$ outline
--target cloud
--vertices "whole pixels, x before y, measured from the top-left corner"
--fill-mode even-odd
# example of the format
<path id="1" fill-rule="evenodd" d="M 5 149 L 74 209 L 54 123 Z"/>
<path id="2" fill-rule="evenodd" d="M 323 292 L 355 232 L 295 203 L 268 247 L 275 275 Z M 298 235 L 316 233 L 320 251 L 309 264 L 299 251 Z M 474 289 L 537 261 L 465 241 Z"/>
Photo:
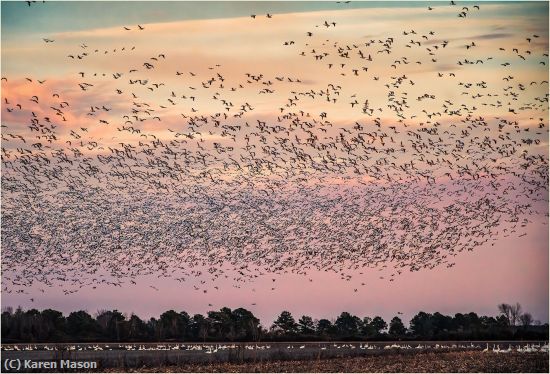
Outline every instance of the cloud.
<path id="1" fill-rule="evenodd" d="M 511 37 L 514 35 L 510 33 L 493 33 L 491 34 L 487 34 L 477 35 L 470 37 L 473 39 L 479 39 L 486 40 L 499 39 Z"/>

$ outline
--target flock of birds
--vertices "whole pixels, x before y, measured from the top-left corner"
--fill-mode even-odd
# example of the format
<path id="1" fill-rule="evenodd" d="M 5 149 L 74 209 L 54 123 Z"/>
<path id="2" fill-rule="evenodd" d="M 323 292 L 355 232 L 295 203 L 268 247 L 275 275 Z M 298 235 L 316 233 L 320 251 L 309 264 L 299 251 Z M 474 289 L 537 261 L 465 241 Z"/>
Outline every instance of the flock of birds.
<path id="1" fill-rule="evenodd" d="M 227 283 L 237 287 L 260 276 L 331 271 L 350 282 L 362 268 L 387 269 L 389 282 L 403 272 L 453 266 L 456 254 L 495 243 L 505 237 L 526 235 L 528 224 L 540 216 L 548 217 L 548 71 L 547 35 L 518 32 L 502 40 L 503 47 L 494 50 L 480 47 L 480 40 L 462 41 L 438 35 L 437 30 L 397 30 L 387 35 L 349 41 L 339 37 L 340 21 L 320 19 L 317 25 L 278 46 L 302 58 L 304 72 L 311 66 L 324 66 L 326 80 L 314 83 L 290 74 L 271 75 L 244 69 L 240 75 L 224 73 L 224 61 L 197 71 L 176 70 L 170 73 L 180 84 L 155 79 L 176 51 L 156 51 L 145 61 L 136 61 L 121 71 L 109 70 L 107 63 L 136 52 L 140 47 L 103 48 L 83 39 L 65 59 L 78 84 L 64 89 L 50 87 L 47 79 L 2 77 L 2 264 L 4 292 L 24 293 L 33 283 L 62 288 L 66 294 L 103 284 L 121 287 L 148 273 L 185 282 L 191 277 L 201 279 L 195 289 L 202 293 Z M 457 29 L 481 12 L 479 5 L 463 8 L 450 4 L 458 10 Z M 134 34 L 147 35 L 147 23 L 119 30 L 131 41 Z M 275 103 L 270 116 L 257 110 L 271 96 Z M 283 15 L 251 16 L 249 23 L 268 22 Z M 479 72 L 482 65 L 503 80 L 495 83 Z M 92 71 L 88 61 L 94 58 L 103 60 L 104 71 Z M 350 77 L 369 88 L 364 92 L 345 85 Z M 342 120 L 330 113 L 343 109 L 352 120 Z M 56 44 L 56 37 L 43 38 L 43 49 Z M 528 63 L 532 74 L 522 75 L 520 69 Z M 108 99 L 101 99 L 107 87 L 114 87 Z"/>
<path id="2" fill-rule="evenodd" d="M 300 344 L 272 343 L 268 344 L 262 343 L 211 343 L 207 344 L 195 343 L 187 343 L 183 344 L 177 343 L 163 344 L 145 343 L 123 344 L 71 344 L 65 345 L 55 344 L 1 345 L 1 351 L 77 351 L 118 351 L 122 350 L 129 351 L 196 351 L 208 354 L 215 354 L 223 351 L 240 349 L 261 351 L 268 350 L 299 350 L 303 349 L 326 350 L 353 350 L 357 349 L 371 351 L 394 350 L 475 350 L 490 353 L 509 353 L 513 352 L 522 353 L 549 352 L 549 346 L 547 342 L 529 343 L 510 343 L 506 349 L 501 349 L 499 344 L 493 344 L 491 349 L 488 342 L 485 349 L 479 342 L 465 343 L 411 343 L 363 343 L 306 343 Z"/>

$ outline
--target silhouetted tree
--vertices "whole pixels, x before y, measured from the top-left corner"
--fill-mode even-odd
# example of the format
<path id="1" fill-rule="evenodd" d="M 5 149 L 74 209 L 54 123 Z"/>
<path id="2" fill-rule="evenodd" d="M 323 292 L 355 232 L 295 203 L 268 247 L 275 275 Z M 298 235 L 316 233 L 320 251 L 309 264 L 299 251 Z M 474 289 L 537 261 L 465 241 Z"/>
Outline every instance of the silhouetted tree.
<path id="1" fill-rule="evenodd" d="M 28 341 L 33 342 L 39 338 L 40 334 L 40 329 L 41 319 L 40 312 L 35 309 L 30 309 L 24 313 L 20 326 L 20 333 L 22 338 Z"/>
<path id="2" fill-rule="evenodd" d="M 179 335 L 181 339 L 188 339 L 191 333 L 190 331 L 191 327 L 191 319 L 190 315 L 186 312 L 182 310 L 179 314 L 180 328 Z"/>
<path id="3" fill-rule="evenodd" d="M 477 327 L 479 327 L 480 323 L 480 318 L 476 313 L 472 312 L 471 312 L 467 314 L 468 328 Z"/>
<path id="4" fill-rule="evenodd" d="M 406 329 L 402 321 L 399 317 L 395 316 L 390 322 L 389 330 L 389 334 L 395 337 L 399 338 L 404 336 L 406 332 Z"/>
<path id="5" fill-rule="evenodd" d="M 44 341 L 57 341 L 65 339 L 66 320 L 62 313 L 58 311 L 50 309 L 46 309 L 41 312 L 42 320 L 43 325 L 46 332 L 46 336 L 40 339 Z"/>
<path id="6" fill-rule="evenodd" d="M 146 324 L 136 315 L 132 314 L 126 324 L 127 337 L 131 341 L 142 341 L 147 340 L 148 336 L 149 336 Z"/>
<path id="7" fill-rule="evenodd" d="M 206 318 L 200 314 L 195 314 L 191 321 L 191 328 L 193 339 L 205 341 L 208 334 L 209 327 L 208 322 Z"/>
<path id="8" fill-rule="evenodd" d="M 442 338 L 447 339 L 448 331 L 452 329 L 453 321 L 452 317 L 446 316 L 436 311 L 431 317 L 431 323 L 433 330 L 434 335 L 438 336 Z M 467 324 L 469 324 L 468 318 L 465 318 Z"/>
<path id="9" fill-rule="evenodd" d="M 350 338 L 359 335 L 359 328 L 362 321 L 356 316 L 354 316 L 347 312 L 342 312 L 335 322 L 335 326 L 339 335 L 343 337 Z"/>
<path id="10" fill-rule="evenodd" d="M 260 320 L 253 315 L 253 313 L 243 308 L 236 308 L 232 313 L 232 319 L 234 326 L 234 330 L 237 339 L 242 340 L 255 341 L 259 339 L 261 335 L 262 331 L 260 324 Z"/>
<path id="11" fill-rule="evenodd" d="M 297 324 L 294 319 L 291 313 L 287 311 L 283 311 L 279 316 L 274 322 L 272 326 L 272 330 L 286 334 L 284 335 L 295 334 L 297 331 Z"/>
<path id="12" fill-rule="evenodd" d="M 162 329 L 159 320 L 153 317 L 152 317 L 146 322 L 146 326 L 148 333 L 148 334 L 151 340 L 159 341 L 163 340 L 161 338 Z"/>
<path id="13" fill-rule="evenodd" d="M 413 334 L 424 339 L 431 339 L 433 336 L 433 327 L 431 319 L 431 314 L 426 313 L 421 311 L 411 319 L 410 324 L 410 328 Z"/>
<path id="14" fill-rule="evenodd" d="M 480 323 L 482 327 L 482 328 L 486 329 L 489 328 L 489 327 L 497 324 L 497 320 L 493 317 L 483 316 L 481 317 L 480 318 Z"/>
<path id="15" fill-rule="evenodd" d="M 520 320 L 520 316 L 522 315 L 522 308 L 520 304 L 519 303 L 515 303 L 517 304 L 510 306 L 510 317 L 511 325 L 515 327 Z"/>
<path id="16" fill-rule="evenodd" d="M 209 329 L 209 336 L 213 337 L 218 340 L 222 340 L 227 339 L 231 341 L 235 339 L 235 333 L 233 320 L 232 316 L 232 312 L 230 308 L 225 307 L 217 311 L 212 311 L 208 312 Z"/>
<path id="17" fill-rule="evenodd" d="M 122 329 L 125 318 L 122 314 L 116 310 L 110 311 L 106 310 L 102 310 L 97 312 L 96 320 L 101 330 L 101 334 L 106 338 L 112 340 L 120 341 L 121 335 L 123 333 Z"/>
<path id="18" fill-rule="evenodd" d="M 533 317 L 532 316 L 530 313 L 525 313 L 520 316 L 520 321 L 522 325 L 522 326 L 527 327 L 531 325 L 533 321 Z"/>
<path id="19" fill-rule="evenodd" d="M 178 313 L 173 310 L 169 310 L 160 315 L 159 323 L 160 333 L 161 339 L 178 340 L 183 340 L 186 334 L 189 322 L 189 317 L 186 312 Z"/>
<path id="20" fill-rule="evenodd" d="M 375 316 L 377 317 L 374 317 L 371 323 L 370 323 L 372 327 L 376 334 L 379 334 L 387 328 L 387 323 L 379 316 Z"/>
<path id="21" fill-rule="evenodd" d="M 372 337 L 376 335 L 376 331 L 372 325 L 371 326 L 372 320 L 372 318 L 368 317 L 364 317 L 361 324 L 361 334 L 366 337 Z"/>
<path id="22" fill-rule="evenodd" d="M 310 316 L 306 316 L 304 315 L 299 319 L 298 324 L 298 330 L 301 334 L 306 335 L 311 335 L 315 333 L 315 325 L 312 318 Z"/>
<path id="23" fill-rule="evenodd" d="M 510 320 L 506 317 L 507 316 L 501 315 L 496 318 L 496 322 L 497 326 L 502 327 L 510 326 Z"/>
<path id="24" fill-rule="evenodd" d="M 320 319 L 317 323 L 316 327 L 316 331 L 317 335 L 318 335 L 325 338 L 329 337 L 333 331 L 333 325 L 330 320 L 326 319 Z"/>
<path id="25" fill-rule="evenodd" d="M 501 314 L 506 317 L 507 323 L 510 327 L 512 324 L 511 311 L 511 307 L 509 304 L 503 303 L 498 305 L 498 308 Z"/>
<path id="26" fill-rule="evenodd" d="M 78 340 L 83 341 L 90 340 L 94 340 L 97 336 L 100 329 L 96 321 L 87 312 L 83 311 L 71 312 L 67 318 L 67 330 L 69 334 Z"/>
<path id="27" fill-rule="evenodd" d="M 324 318 L 315 322 L 308 316 L 302 316 L 297 324 L 289 311 L 282 312 L 268 332 L 263 329 L 258 318 L 251 312 L 243 308 L 234 309 L 222 308 L 218 311 L 209 311 L 207 318 L 198 313 L 191 318 L 186 312 L 167 311 L 161 314 L 159 319 L 152 318 L 146 322 L 133 314 L 128 318 L 116 310 L 111 311 L 107 310 L 99 311 L 94 319 L 85 311 L 72 312 L 66 319 L 58 310 L 46 309 L 41 312 L 35 309 L 28 310 L 5 308 L 1 316 L 1 330 L 2 342 L 34 342 L 131 341 L 161 341 L 168 340 L 185 341 L 230 340 L 255 341 L 262 339 L 328 340 L 363 339 L 376 339 L 463 340 L 548 339 L 548 324 L 533 323 L 533 317 L 527 312 L 516 318 L 524 327 L 520 329 L 511 325 L 504 312 L 497 317 L 479 316 L 475 313 L 457 314 L 452 317 L 436 312 L 432 315 L 421 311 L 412 318 L 410 325 L 410 335 L 399 317 L 393 318 L 390 323 L 389 334 L 382 333 L 387 327 L 385 322 L 379 315 L 373 319 L 366 317 L 362 320 L 344 311 L 334 322 Z M 521 310 L 516 304 L 511 310 Z"/>

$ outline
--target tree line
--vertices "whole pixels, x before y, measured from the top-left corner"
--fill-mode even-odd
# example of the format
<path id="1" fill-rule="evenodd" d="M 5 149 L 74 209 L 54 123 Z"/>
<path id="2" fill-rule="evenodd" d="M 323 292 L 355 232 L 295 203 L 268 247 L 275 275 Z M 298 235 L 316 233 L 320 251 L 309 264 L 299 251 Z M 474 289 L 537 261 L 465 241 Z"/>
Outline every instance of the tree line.
<path id="1" fill-rule="evenodd" d="M 458 313 L 453 316 L 444 315 L 438 312 L 433 313 L 419 312 L 411 320 L 407 327 L 398 315 L 388 323 L 379 316 L 361 318 L 344 311 L 335 319 L 314 319 L 306 314 L 296 320 L 290 312 L 284 310 L 269 328 L 264 328 L 252 312 L 243 308 L 232 309 L 225 307 L 217 311 L 209 311 L 206 316 L 199 314 L 191 316 L 186 312 L 166 311 L 157 318 L 151 318 L 146 321 L 133 314 L 128 316 L 116 310 L 100 310 L 93 316 L 83 310 L 72 312 L 66 318 L 61 312 L 51 309 L 39 310 L 35 309 L 28 310 L 5 308 L 1 315 L 2 343 L 17 342 L 154 342 L 158 341 L 199 342 L 226 341 L 274 341 L 363 340 L 469 340 L 548 339 L 548 324 L 541 325 L 538 321 L 534 322 L 530 314 L 521 312 L 521 305 L 499 304 L 499 316 L 480 316 L 472 312 L 464 314 Z"/>

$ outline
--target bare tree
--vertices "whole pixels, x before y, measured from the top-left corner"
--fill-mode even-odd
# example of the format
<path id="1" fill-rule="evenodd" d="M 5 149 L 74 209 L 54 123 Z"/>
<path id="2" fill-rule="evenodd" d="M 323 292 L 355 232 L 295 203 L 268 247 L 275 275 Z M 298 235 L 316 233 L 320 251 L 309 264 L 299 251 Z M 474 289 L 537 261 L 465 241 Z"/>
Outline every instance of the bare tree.
<path id="1" fill-rule="evenodd" d="M 503 303 L 498 305 L 498 308 L 501 314 L 503 314 L 506 318 L 508 322 L 508 326 L 512 324 L 511 315 L 511 307 L 509 304 Z"/>
<path id="2" fill-rule="evenodd" d="M 525 313 L 520 316 L 520 319 L 522 326 L 526 327 L 531 325 L 533 322 L 533 318 L 531 314 L 529 313 Z"/>
<path id="3" fill-rule="evenodd" d="M 517 325 L 520 320 L 520 316 L 522 315 L 522 308 L 520 304 L 518 303 L 514 304 L 516 305 L 511 306 L 510 310 L 511 324 L 512 325 L 514 326 Z"/>

